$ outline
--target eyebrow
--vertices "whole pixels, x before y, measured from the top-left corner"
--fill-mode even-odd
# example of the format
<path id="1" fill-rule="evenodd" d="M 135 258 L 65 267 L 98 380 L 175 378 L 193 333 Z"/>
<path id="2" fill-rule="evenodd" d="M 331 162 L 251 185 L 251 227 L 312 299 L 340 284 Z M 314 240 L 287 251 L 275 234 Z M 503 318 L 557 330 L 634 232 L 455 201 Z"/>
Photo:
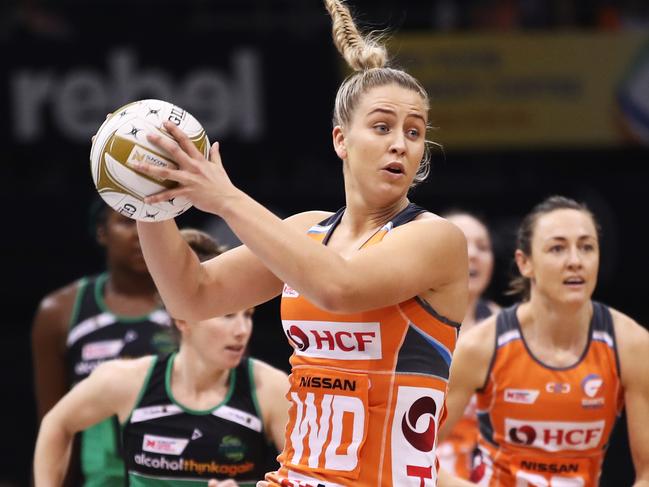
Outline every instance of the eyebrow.
<path id="1" fill-rule="evenodd" d="M 546 239 L 546 241 L 549 241 L 556 240 L 564 242 L 568 240 L 566 237 L 560 236 L 553 236 Z M 580 240 L 591 239 L 595 240 L 596 238 L 595 236 L 589 235 L 582 235 L 577 238 L 577 240 Z"/>
<path id="2" fill-rule="evenodd" d="M 396 114 L 395 110 L 378 107 L 370 111 L 367 115 L 368 117 L 378 112 L 379 113 L 383 113 L 391 115 L 396 115 Z M 419 119 L 423 122 L 426 123 L 426 122 L 425 118 L 421 115 L 417 113 L 410 113 L 406 116 L 409 117 L 414 117 Z"/>

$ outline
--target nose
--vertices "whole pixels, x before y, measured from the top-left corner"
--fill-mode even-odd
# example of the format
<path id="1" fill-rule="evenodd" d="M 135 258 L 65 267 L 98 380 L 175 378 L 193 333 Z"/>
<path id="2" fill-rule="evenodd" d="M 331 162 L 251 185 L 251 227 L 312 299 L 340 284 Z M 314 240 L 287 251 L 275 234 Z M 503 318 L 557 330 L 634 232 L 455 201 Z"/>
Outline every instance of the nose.
<path id="1" fill-rule="evenodd" d="M 397 155 L 401 156 L 405 154 L 406 150 L 406 143 L 405 134 L 400 130 L 393 131 L 393 136 L 390 147 L 390 152 Z"/>
<path id="2" fill-rule="evenodd" d="M 234 319 L 233 328 L 233 333 L 236 337 L 240 337 L 244 336 L 249 333 L 251 326 L 251 318 L 243 313 L 238 313 Z"/>
<path id="3" fill-rule="evenodd" d="M 577 269 L 582 267 L 582 261 L 581 256 L 578 247 L 571 247 L 568 254 L 568 259 L 567 264 L 569 269 Z"/>
<path id="4" fill-rule="evenodd" d="M 467 243 L 467 247 L 468 255 L 469 259 L 474 258 L 476 257 L 478 253 L 476 245 L 470 242 Z"/>

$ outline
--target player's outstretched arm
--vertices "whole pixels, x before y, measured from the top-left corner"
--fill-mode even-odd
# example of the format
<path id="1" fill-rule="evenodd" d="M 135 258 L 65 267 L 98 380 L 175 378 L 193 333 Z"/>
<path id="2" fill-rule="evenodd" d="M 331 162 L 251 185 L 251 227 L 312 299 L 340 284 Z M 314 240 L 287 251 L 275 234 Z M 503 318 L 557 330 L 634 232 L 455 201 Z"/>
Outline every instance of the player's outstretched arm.
<path id="1" fill-rule="evenodd" d="M 36 487 L 57 487 L 62 485 L 68 466 L 74 434 L 116 414 L 123 420 L 133 406 L 151 360 L 151 356 L 131 361 L 115 361 L 102 364 L 88 377 L 74 387 L 48 412 L 42 420 L 36 443 L 34 458 L 34 481 Z"/>

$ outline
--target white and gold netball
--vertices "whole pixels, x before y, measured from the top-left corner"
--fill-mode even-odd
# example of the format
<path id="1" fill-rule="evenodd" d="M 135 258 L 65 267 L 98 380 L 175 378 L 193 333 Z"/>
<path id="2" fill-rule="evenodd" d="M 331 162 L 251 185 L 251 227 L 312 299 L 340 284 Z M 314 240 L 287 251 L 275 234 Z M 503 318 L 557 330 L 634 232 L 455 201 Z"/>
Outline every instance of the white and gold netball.
<path id="1" fill-rule="evenodd" d="M 177 167 L 170 154 L 149 142 L 146 136 L 150 133 L 158 133 L 166 137 L 170 137 L 162 125 L 166 120 L 176 124 L 189 138 L 199 151 L 207 157 L 210 145 L 205 131 L 199 122 L 189 113 L 180 107 L 164 101 L 153 99 L 145 99 L 128 104 L 114 111 L 99 128 L 93 140 L 90 155 L 90 163 L 93 182 L 103 200 L 116 211 L 132 219 L 144 221 L 160 221 L 176 217 L 191 207 L 191 203 L 183 198 L 175 198 L 161 203 L 149 204 L 144 203 L 143 198 L 177 186 L 176 181 L 162 180 L 138 172 L 127 165 L 132 162 L 147 163 L 162 167 Z"/>

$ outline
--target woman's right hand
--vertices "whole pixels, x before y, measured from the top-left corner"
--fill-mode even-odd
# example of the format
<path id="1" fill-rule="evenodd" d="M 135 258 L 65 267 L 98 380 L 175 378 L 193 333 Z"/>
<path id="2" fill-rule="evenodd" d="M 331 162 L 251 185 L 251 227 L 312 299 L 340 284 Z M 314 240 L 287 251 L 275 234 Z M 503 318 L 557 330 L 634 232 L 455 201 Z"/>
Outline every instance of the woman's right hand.
<path id="1" fill-rule="evenodd" d="M 149 141 L 169 154 L 177 164 L 178 168 L 158 167 L 151 164 L 134 162 L 128 165 L 134 169 L 154 178 L 170 180 L 179 183 L 177 187 L 150 196 L 145 199 L 146 204 L 154 204 L 178 197 L 188 198 L 194 206 L 203 211 L 219 215 L 230 197 L 240 193 L 231 182 L 222 164 L 218 143 L 214 143 L 211 148 L 209 160 L 200 152 L 186 134 L 171 122 L 165 122 L 163 127 L 174 139 L 155 133 L 151 133 L 147 135 Z"/>

